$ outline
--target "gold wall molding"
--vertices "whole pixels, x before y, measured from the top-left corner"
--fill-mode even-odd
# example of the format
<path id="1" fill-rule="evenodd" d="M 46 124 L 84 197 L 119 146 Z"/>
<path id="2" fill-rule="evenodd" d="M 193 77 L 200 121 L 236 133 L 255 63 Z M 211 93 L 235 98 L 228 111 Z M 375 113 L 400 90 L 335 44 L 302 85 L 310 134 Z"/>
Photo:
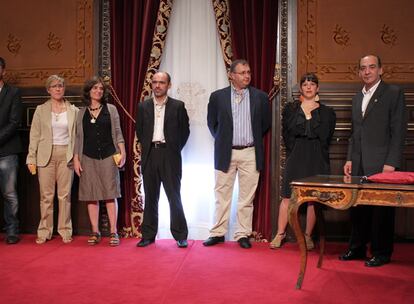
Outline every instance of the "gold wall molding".
<path id="1" fill-rule="evenodd" d="M 362 2 L 358 0 L 349 0 L 345 2 L 334 2 L 327 0 L 299 0 L 297 8 L 297 61 L 298 79 L 306 72 L 316 72 L 322 82 L 330 82 L 345 83 L 360 82 L 357 66 L 358 59 L 367 54 L 378 54 L 382 59 L 384 70 L 384 79 L 393 82 L 414 83 L 414 57 L 411 50 L 414 43 L 414 32 L 405 29 L 412 28 L 411 13 L 414 9 L 414 2 L 410 0 L 400 0 L 397 6 L 391 1 L 379 0 L 367 0 Z"/>
<path id="2" fill-rule="evenodd" d="M 6 80 L 20 87 L 43 87 L 45 79 L 52 74 L 58 74 L 63 77 L 69 86 L 80 86 L 93 74 L 94 38 L 93 32 L 94 16 L 93 12 L 94 0 L 17 0 L 2 2 L 2 11 L 10 11 L 14 14 L 3 14 L 0 30 L 0 54 L 7 60 L 7 69 Z"/>

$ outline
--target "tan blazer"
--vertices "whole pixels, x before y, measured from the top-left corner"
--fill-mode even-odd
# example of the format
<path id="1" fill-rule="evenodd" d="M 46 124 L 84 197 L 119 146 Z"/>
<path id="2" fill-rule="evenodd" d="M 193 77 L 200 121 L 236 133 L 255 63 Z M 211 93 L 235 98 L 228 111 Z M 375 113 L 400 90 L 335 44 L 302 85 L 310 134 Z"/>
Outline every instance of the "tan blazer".
<path id="1" fill-rule="evenodd" d="M 35 164 L 40 167 L 47 166 L 51 157 L 52 151 L 52 127 L 51 125 L 52 101 L 48 100 L 44 104 L 37 106 L 33 118 L 30 131 L 30 140 L 26 164 Z M 69 136 L 69 141 L 66 156 L 68 165 L 72 161 L 76 131 L 76 120 L 79 109 L 72 105 L 67 101 L 65 101 L 67 113 Z"/>

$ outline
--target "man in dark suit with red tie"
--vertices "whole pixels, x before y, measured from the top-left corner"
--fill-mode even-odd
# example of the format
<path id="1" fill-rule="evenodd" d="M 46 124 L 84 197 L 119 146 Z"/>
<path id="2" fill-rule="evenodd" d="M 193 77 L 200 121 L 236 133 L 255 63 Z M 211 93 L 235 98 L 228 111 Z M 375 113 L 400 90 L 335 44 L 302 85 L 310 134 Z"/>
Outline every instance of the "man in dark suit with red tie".
<path id="1" fill-rule="evenodd" d="M 364 83 L 363 89 L 354 96 L 352 103 L 352 132 L 349 143 L 347 161 L 344 167 L 344 175 L 367 176 L 382 172 L 391 172 L 400 168 L 407 125 L 407 115 L 403 91 L 398 86 L 386 84 L 381 78 L 383 72 L 380 57 L 373 55 L 368 55 L 361 58 L 359 64 L 359 75 Z M 365 259 L 367 246 L 370 241 L 372 257 L 365 262 L 366 267 L 380 266 L 390 262 L 393 249 L 394 225 L 394 217 L 395 211 L 394 207 L 371 206 L 358 206 L 351 209 L 352 232 L 348 251 L 338 258 L 344 261 L 358 259 Z"/>
<path id="2" fill-rule="evenodd" d="M 170 214 L 171 218 L 170 229 L 178 247 L 183 248 L 187 247 L 188 228 L 182 205 L 180 190 L 181 186 L 182 166 L 181 151 L 186 143 L 190 133 L 189 126 L 189 119 L 183 102 L 172 98 L 167 95 L 168 90 L 171 86 L 171 76 L 165 72 L 158 72 L 153 75 L 151 84 L 154 97 L 146 100 L 138 104 L 136 119 L 136 134 L 141 146 L 141 164 L 145 195 L 145 204 L 142 228 L 142 238 L 136 246 L 145 247 L 154 242 L 158 228 L 158 205 L 161 182 L 164 189 L 170 205 Z"/>

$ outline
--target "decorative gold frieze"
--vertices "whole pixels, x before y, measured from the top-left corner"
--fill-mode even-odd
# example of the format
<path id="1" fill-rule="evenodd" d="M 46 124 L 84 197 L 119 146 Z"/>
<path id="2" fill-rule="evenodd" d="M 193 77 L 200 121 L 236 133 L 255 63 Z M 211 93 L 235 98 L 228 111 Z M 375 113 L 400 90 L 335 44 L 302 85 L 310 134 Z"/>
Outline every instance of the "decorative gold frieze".
<path id="1" fill-rule="evenodd" d="M 384 70 L 383 78 L 390 81 L 410 83 L 414 81 L 413 59 L 410 48 L 414 41 L 414 32 L 400 30 L 411 27 L 410 19 L 405 16 L 406 12 L 414 10 L 414 2 L 409 0 L 401 0 L 397 7 L 391 2 L 384 2 L 378 7 L 376 0 L 349 0 L 345 3 L 338 3 L 333 6 L 332 1 L 326 0 L 299 0 L 297 8 L 297 74 L 298 78 L 306 72 L 316 71 L 323 82 L 361 82 L 358 76 L 357 61 L 361 56 L 370 53 L 378 54 L 382 59 Z M 369 8 L 376 7 L 376 14 L 366 14 Z"/>
<path id="2" fill-rule="evenodd" d="M 99 52 L 94 51 L 93 37 L 94 25 L 93 14 L 94 0 L 68 0 L 59 2 L 59 9 L 50 14 L 50 0 L 38 0 L 34 1 L 3 1 L 1 10 L 8 11 L 14 11 L 12 15 L 4 15 L 1 22 L 8 27 L 0 26 L 0 43 L 8 53 L 3 54 L 8 62 L 8 72 L 5 79 L 9 82 L 20 87 L 43 87 L 45 78 L 52 74 L 58 74 L 66 78 L 71 86 L 79 86 L 94 73 L 93 68 L 93 55 L 99 56 Z M 28 31 L 23 29 L 21 23 L 15 20 L 21 20 L 31 28 L 36 30 Z M 36 12 L 31 15 L 26 12 Z"/>

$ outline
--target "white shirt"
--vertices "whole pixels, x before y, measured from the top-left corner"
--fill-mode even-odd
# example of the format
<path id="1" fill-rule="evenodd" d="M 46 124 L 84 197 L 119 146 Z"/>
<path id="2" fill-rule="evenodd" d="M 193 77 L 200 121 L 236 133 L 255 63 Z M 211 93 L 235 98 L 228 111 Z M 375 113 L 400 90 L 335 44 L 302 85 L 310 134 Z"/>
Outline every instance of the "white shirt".
<path id="1" fill-rule="evenodd" d="M 376 90 L 379 85 L 381 81 L 381 78 L 378 82 L 367 91 L 365 88 L 365 86 L 363 87 L 362 92 L 364 96 L 362 102 L 362 109 L 361 107 L 362 112 L 362 116 L 366 115 L 365 114 L 366 109 L 372 96 Z"/>
<path id="2" fill-rule="evenodd" d="M 156 102 L 155 98 L 153 98 L 154 106 L 154 130 L 153 135 L 152 142 L 165 142 L 164 129 L 165 106 L 168 98 L 168 96 L 167 95 L 161 104 L 160 104 Z"/>
<path id="3" fill-rule="evenodd" d="M 68 121 L 67 118 L 67 111 L 60 113 L 51 113 L 52 117 L 52 135 L 53 139 L 52 141 L 53 145 L 68 145 L 69 141 Z"/>

